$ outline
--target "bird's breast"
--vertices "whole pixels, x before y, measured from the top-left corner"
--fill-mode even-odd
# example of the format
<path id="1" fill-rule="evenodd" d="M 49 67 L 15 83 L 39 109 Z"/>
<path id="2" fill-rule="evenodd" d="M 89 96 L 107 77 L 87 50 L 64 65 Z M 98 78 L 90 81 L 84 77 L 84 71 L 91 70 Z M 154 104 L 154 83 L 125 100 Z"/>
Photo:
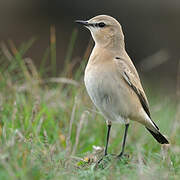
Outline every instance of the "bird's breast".
<path id="1" fill-rule="evenodd" d="M 88 66 L 85 71 L 85 73 L 84 80 L 87 91 L 91 99 L 96 106 L 100 106 L 101 105 L 103 96 L 105 96 L 105 89 L 103 83 L 104 75 L 97 70 L 96 67 L 93 67 L 93 69 L 89 69 Z"/>
<path id="2" fill-rule="evenodd" d="M 112 76 L 110 71 L 108 72 L 104 71 L 104 68 L 100 67 L 93 66 L 93 68 L 86 67 L 84 79 L 86 88 L 89 95 L 92 101 L 95 105 L 102 113 L 106 119 L 110 119 L 114 121 L 124 122 L 124 116 L 121 112 L 121 106 L 125 107 L 122 105 L 121 100 L 123 103 L 123 96 L 122 98 L 120 93 L 119 95 L 118 84 L 121 83 L 116 81 L 115 76 Z"/>

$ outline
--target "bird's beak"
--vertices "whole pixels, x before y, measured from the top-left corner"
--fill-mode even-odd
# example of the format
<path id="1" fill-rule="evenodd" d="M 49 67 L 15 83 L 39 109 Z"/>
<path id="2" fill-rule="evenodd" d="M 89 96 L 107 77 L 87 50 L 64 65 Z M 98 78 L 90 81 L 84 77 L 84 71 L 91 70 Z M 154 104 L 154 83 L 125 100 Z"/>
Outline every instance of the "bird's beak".
<path id="1" fill-rule="evenodd" d="M 87 26 L 85 27 L 89 26 L 89 25 L 88 21 L 78 20 L 75 21 L 75 22 L 82 25 Z"/>

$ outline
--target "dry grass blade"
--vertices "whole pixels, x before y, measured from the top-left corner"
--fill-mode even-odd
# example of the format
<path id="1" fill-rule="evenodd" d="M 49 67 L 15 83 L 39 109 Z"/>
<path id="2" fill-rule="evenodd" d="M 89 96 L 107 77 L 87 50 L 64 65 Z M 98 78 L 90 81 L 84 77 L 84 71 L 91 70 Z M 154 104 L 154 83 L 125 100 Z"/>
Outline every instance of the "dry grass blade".
<path id="1" fill-rule="evenodd" d="M 88 111 L 84 111 L 86 112 L 82 112 L 84 113 L 82 114 L 79 122 L 78 125 L 76 133 L 76 139 L 74 147 L 72 153 L 73 156 L 76 152 L 77 147 L 79 143 L 80 132 L 84 122 L 86 118 L 86 113 L 87 115 Z"/>
<path id="2" fill-rule="evenodd" d="M 74 74 L 73 73 L 74 68 L 75 70 L 76 65 L 82 61 L 82 59 L 77 57 L 78 58 L 74 58 L 72 62 L 68 64 L 67 68 L 66 72 L 67 71 L 66 75 L 68 78 L 72 78 Z"/>
<path id="3" fill-rule="evenodd" d="M 91 37 L 90 39 L 84 54 L 83 59 L 88 59 L 89 56 L 94 45 L 93 40 Z"/>
<path id="4" fill-rule="evenodd" d="M 43 131 L 44 143 L 45 147 L 49 147 L 48 138 L 47 131 L 45 130 Z"/>
<path id="5" fill-rule="evenodd" d="M 75 45 L 75 42 L 77 38 L 78 30 L 76 29 L 74 29 L 71 36 L 70 41 L 68 48 L 67 53 L 65 60 L 66 65 L 68 65 L 72 57 L 73 50 Z"/>
<path id="6" fill-rule="evenodd" d="M 38 136 L 41 129 L 44 119 L 44 117 L 41 117 L 41 118 L 37 127 L 36 135 L 37 134 Z"/>
<path id="7" fill-rule="evenodd" d="M 143 174 L 144 165 L 143 160 L 142 154 L 139 152 L 138 153 L 138 168 L 139 172 L 138 170 L 140 176 L 144 175 Z"/>
<path id="8" fill-rule="evenodd" d="M 75 86 L 79 86 L 79 83 L 77 81 L 67 78 L 64 77 L 58 78 L 53 77 L 45 80 L 44 79 L 44 83 L 50 83 L 48 82 L 59 83 L 70 84 Z"/>
<path id="9" fill-rule="evenodd" d="M 29 81 L 31 81 L 32 78 L 30 74 L 27 69 L 27 67 L 26 67 L 22 57 L 21 56 L 21 55 L 15 45 L 13 41 L 11 40 L 7 41 L 9 42 L 9 45 L 12 52 L 15 58 L 19 63 L 20 66 L 23 71 L 25 78 Z"/>
<path id="10" fill-rule="evenodd" d="M 30 85 L 30 83 L 25 83 L 21 85 L 15 86 L 14 86 L 17 91 L 20 92 L 26 91 L 29 90 L 31 91 L 32 90 L 32 86 L 36 86 L 40 84 L 41 82 L 41 84 L 52 83 L 59 83 L 68 84 L 76 86 L 77 86 L 81 85 L 76 81 L 68 78 L 63 77 L 59 78 L 51 77 L 53 78 L 49 78 L 45 80 L 41 80 L 40 82 L 36 80 L 32 80 Z"/>
<path id="11" fill-rule="evenodd" d="M 54 75 L 56 75 L 56 30 L 54 25 L 51 25 L 50 30 L 50 45 L 51 59 L 52 66 L 51 66 L 53 74 Z"/>
<path id="12" fill-rule="evenodd" d="M 162 145 L 161 146 L 161 153 L 163 158 L 163 162 L 164 161 L 168 162 L 169 166 L 171 164 L 171 160 L 168 154 L 168 152 L 171 146 L 169 145 L 171 144 L 164 144 Z"/>
<path id="13" fill-rule="evenodd" d="M 13 104 L 14 104 L 14 106 L 12 114 L 12 121 L 13 125 L 14 125 L 17 112 L 17 105 L 15 100 Z"/>
<path id="14" fill-rule="evenodd" d="M 35 117 L 39 111 L 40 107 L 40 97 L 38 96 L 35 97 L 35 102 L 32 109 L 32 113 L 31 122 L 34 122 L 35 118 Z"/>
<path id="15" fill-rule="evenodd" d="M 75 100 L 72 111 L 71 116 L 69 127 L 69 131 L 68 134 L 66 141 L 66 155 L 68 156 L 70 153 L 71 149 L 71 145 L 70 140 L 72 131 L 72 127 L 75 117 L 75 112 L 77 104 L 77 100 L 75 96 Z"/>
<path id="16" fill-rule="evenodd" d="M 20 141 L 24 141 L 25 143 L 25 138 L 21 132 L 17 129 L 15 131 L 15 136 L 16 134 L 19 140 Z"/>
<path id="17" fill-rule="evenodd" d="M 33 78 L 36 79 L 40 80 L 38 79 L 40 79 L 39 74 L 34 64 L 32 59 L 28 57 L 27 57 L 25 58 L 24 59 L 25 63 L 26 62 L 29 69 L 31 73 Z"/>
<path id="18" fill-rule="evenodd" d="M 5 56 L 9 61 L 12 61 L 13 57 L 7 47 L 5 43 L 3 42 L 1 42 L 0 45 L 1 48 L 3 53 Z"/>
<path id="19" fill-rule="evenodd" d="M 141 71 L 149 71 L 154 68 L 155 68 L 160 65 L 166 62 L 166 60 L 167 62 L 170 56 L 168 52 L 166 50 L 162 49 L 150 56 L 141 61 L 140 65 Z"/>

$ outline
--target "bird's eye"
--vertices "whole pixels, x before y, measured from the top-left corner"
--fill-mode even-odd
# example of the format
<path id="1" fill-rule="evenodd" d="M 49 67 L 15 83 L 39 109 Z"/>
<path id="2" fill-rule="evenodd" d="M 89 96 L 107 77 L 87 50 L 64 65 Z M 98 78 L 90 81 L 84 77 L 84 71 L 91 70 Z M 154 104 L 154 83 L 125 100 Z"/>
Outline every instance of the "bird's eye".
<path id="1" fill-rule="evenodd" d="M 104 22 L 100 22 L 99 24 L 98 22 L 98 25 L 100 28 L 105 27 L 106 24 Z"/>

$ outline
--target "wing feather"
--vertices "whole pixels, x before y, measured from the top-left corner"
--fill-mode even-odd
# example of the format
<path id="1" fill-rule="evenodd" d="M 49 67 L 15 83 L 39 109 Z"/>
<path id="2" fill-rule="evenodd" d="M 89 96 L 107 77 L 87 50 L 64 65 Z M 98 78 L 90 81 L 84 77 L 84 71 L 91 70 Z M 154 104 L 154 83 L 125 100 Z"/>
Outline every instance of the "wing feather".
<path id="1" fill-rule="evenodd" d="M 134 66 L 130 61 L 129 64 L 125 63 L 123 60 L 119 60 L 118 64 L 120 65 L 122 76 L 124 80 L 132 89 L 138 97 L 139 100 L 144 110 L 147 114 L 156 128 L 159 130 L 159 129 L 156 124 L 152 121 L 150 112 L 149 108 L 149 104 L 146 96 L 143 89 L 141 84 L 140 79 L 136 70 Z"/>

